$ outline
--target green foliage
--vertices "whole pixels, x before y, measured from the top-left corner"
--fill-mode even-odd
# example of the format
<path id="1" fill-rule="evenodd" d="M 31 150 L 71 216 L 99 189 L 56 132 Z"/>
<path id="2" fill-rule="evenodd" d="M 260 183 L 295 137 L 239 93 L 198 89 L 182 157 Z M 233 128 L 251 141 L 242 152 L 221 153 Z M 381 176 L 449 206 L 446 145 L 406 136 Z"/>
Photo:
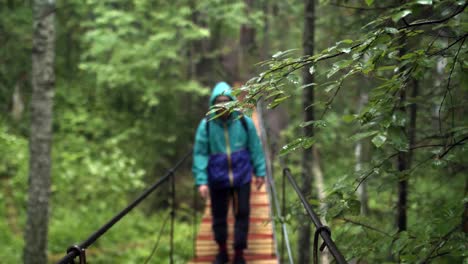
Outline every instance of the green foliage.
<path id="1" fill-rule="evenodd" d="M 16 3 L 20 1 L 8 1 L 17 6 L 16 8 L 5 6 L 0 9 L 0 85 L 0 98 L 2 98 L 2 106 L 0 109 L 4 112 L 8 111 L 7 106 L 11 104 L 12 93 L 16 85 L 28 95 L 27 81 L 29 69 L 31 64 L 30 57 L 32 42 L 32 18 L 31 20 L 32 13 L 30 8 L 27 3 Z"/>
<path id="2" fill-rule="evenodd" d="M 170 248 L 169 249 L 170 233 L 170 226 L 168 220 L 169 212 L 162 211 L 157 214 L 152 216 L 148 216 L 140 212 L 132 212 L 128 216 L 118 223 L 93 245 L 88 250 L 88 256 L 96 263 L 107 263 L 111 262 L 132 263 L 143 263 L 150 257 L 151 253 L 159 238 L 159 243 L 150 263 L 156 261 L 169 262 Z M 94 214 L 90 212 L 84 213 L 78 211 L 71 213 L 67 210 L 60 210 L 60 212 L 55 212 L 53 219 L 59 220 L 51 222 L 51 228 L 50 233 L 52 246 L 50 250 L 52 254 L 51 259 L 63 256 L 63 245 L 69 245 L 75 242 L 76 239 L 83 240 L 91 235 L 90 231 L 98 228 L 112 217 L 109 211 L 97 209 L 98 214 Z M 187 238 L 187 234 L 192 234 L 193 227 L 185 222 L 177 219 L 175 225 L 177 229 L 174 239 L 175 255 L 173 260 L 177 263 L 181 263 L 187 261 L 192 255 L 192 240 Z M 63 223 L 67 223 L 67 228 L 63 228 Z"/>
<path id="3" fill-rule="evenodd" d="M 289 110 L 289 126 L 282 133 L 280 154 L 296 177 L 301 174 L 301 158 L 297 152 L 316 147 L 320 150 L 320 161 L 325 177 L 327 198 L 321 202 L 308 193 L 309 204 L 317 208 L 325 202 L 326 208 L 318 209 L 333 231 L 333 238 L 348 260 L 355 259 L 375 263 L 413 263 L 428 259 L 436 263 L 459 263 L 466 255 L 466 236 L 457 229 L 466 201 L 465 188 L 468 127 L 465 108 L 467 97 L 467 42 L 466 1 L 411 0 L 397 4 L 387 1 L 319 1 L 315 42 L 316 54 L 303 56 L 300 48 L 302 43 L 303 1 L 257 1 L 248 12 L 244 1 L 202 0 L 198 1 L 92 0 L 57 1 L 56 93 L 54 106 L 51 216 L 49 230 L 49 256 L 52 263 L 63 256 L 66 247 L 84 239 L 132 200 L 190 148 L 195 127 L 207 110 L 206 96 L 210 91 L 202 84 L 226 76 L 225 62 L 237 56 L 240 25 L 254 27 L 260 54 L 273 54 L 270 59 L 257 64 L 262 72 L 237 91 L 247 93 L 244 105 L 251 106 L 262 98 L 270 109 L 285 107 Z M 0 257 L 6 263 L 21 263 L 28 171 L 28 139 L 28 113 L 17 119 L 9 118 L 14 88 L 19 87 L 26 111 L 29 107 L 32 25 L 32 11 L 29 2 L 12 0 L 0 6 L 0 103 L 3 115 L 0 120 Z M 162 188 L 120 222 L 89 249 L 89 260 L 99 263 L 142 263 L 149 255 L 160 227 L 166 226 L 168 188 Z M 191 216 L 192 181 L 188 164 L 177 175 L 178 201 L 175 263 L 186 262 L 192 255 L 192 241 L 186 237 L 193 228 L 187 223 Z M 408 230 L 397 234 L 394 224 L 397 183 L 404 179 L 409 181 Z M 275 220 L 287 223 L 296 236 L 298 228 L 297 216 L 306 214 L 290 187 L 286 188 L 287 209 L 284 217 Z M 305 89 L 314 89 L 317 100 L 306 107 L 315 109 L 316 120 L 303 122 L 301 96 Z M 360 215 L 360 203 L 355 190 L 362 184 L 368 184 L 369 215 Z M 166 227 L 154 259 L 162 263 L 168 263 L 168 234 Z M 408 113 L 411 106 L 417 106 L 416 145 L 410 143 L 411 117 Z M 412 165 L 401 172 L 394 166 L 398 154 L 412 155 Z M 368 154 L 358 170 L 353 152 L 358 141 Z M 315 83 L 301 84 L 301 69 L 315 75 Z M 314 127 L 314 137 L 299 136 L 299 131 L 306 127 Z M 357 98 L 360 93 L 369 94 L 369 101 L 359 108 Z M 419 94 L 412 96 L 415 82 L 419 88 Z M 256 56 L 246 61 L 260 61 Z M 232 110 L 240 105 L 230 104 Z"/>
<path id="4" fill-rule="evenodd" d="M 27 140 L 10 132 L 4 119 L 0 117 L 0 220 L 0 243 L 5 246 L 0 252 L 1 257 L 3 261 L 11 263 L 17 263 L 21 262 L 21 249 L 24 244 L 22 235 L 20 230 L 24 222 L 24 212 L 18 210 L 18 208 L 24 208 L 26 201 L 26 193 L 18 190 L 26 190 L 27 176 L 28 150 Z"/>
<path id="5" fill-rule="evenodd" d="M 180 70 L 185 63 L 184 57 L 179 55 L 190 41 L 209 37 L 209 30 L 198 26 L 190 20 L 191 12 L 188 7 L 179 8 L 175 5 L 163 3 L 154 4 L 144 1 L 135 1 L 130 4 L 117 4 L 114 9 L 108 7 L 115 1 L 89 1 L 88 9 L 93 12 L 93 19 L 84 22 L 86 33 L 83 38 L 84 45 L 89 47 L 82 55 L 83 61 L 80 65 L 80 69 L 95 74 L 97 87 L 116 89 L 130 89 L 137 92 L 142 101 L 150 106 L 157 106 L 159 102 L 157 94 L 166 93 L 169 86 L 172 93 L 179 91 L 185 91 L 196 92 L 201 90 L 191 82 L 181 82 L 184 78 L 185 73 Z"/>
<path id="6" fill-rule="evenodd" d="M 466 72 L 462 63 L 466 60 L 466 30 L 460 27 L 466 19 L 466 1 L 408 1 L 399 5 L 380 9 L 378 16 L 363 21 L 362 33 L 353 39 L 345 38 L 330 45 L 313 55 L 299 56 L 289 50 L 277 53 L 261 65 L 268 68 L 249 81 L 243 90 L 248 92 L 245 104 L 253 104 L 260 98 L 267 98 L 276 107 L 274 100 L 289 95 L 301 94 L 303 89 L 313 89 L 316 95 L 314 104 L 316 120 L 301 125 L 314 125 L 314 137 L 297 136 L 297 129 L 291 128 L 293 135 L 288 135 L 287 142 L 280 153 L 288 155 L 288 164 L 300 164 L 294 151 L 309 147 L 312 143 L 318 145 L 323 156 L 321 160 L 329 184 L 326 210 L 322 213 L 330 222 L 337 222 L 333 226 L 337 231 L 336 239 L 349 257 L 377 263 L 388 261 L 388 256 L 392 255 L 395 261 L 412 263 L 435 257 L 443 263 L 450 263 L 461 256 L 458 249 L 463 240 L 458 227 L 463 209 L 464 178 L 462 172 L 452 170 L 459 167 L 461 160 L 455 161 L 451 158 L 467 160 L 462 153 L 467 137 L 465 132 L 454 134 L 454 130 L 463 131 L 467 121 L 461 106 L 466 103 L 466 93 L 462 91 Z M 401 180 L 410 180 L 410 204 L 408 220 L 410 231 L 396 234 L 393 223 L 396 185 Z M 354 167 L 352 144 L 370 139 L 372 154 L 370 161 L 363 164 L 361 170 L 350 174 Z M 357 187 L 364 182 L 368 183 L 370 215 L 356 219 L 360 205 L 356 195 Z M 350 109 L 356 108 L 351 98 L 359 91 L 368 91 L 369 97 L 368 103 L 356 113 L 350 113 Z M 399 153 L 412 156 L 413 166 L 400 172 L 393 163 Z M 417 106 L 416 136 L 418 140 L 410 145 L 410 121 L 409 108 Z M 306 69 L 315 76 L 315 84 L 302 84 L 299 77 L 301 71 Z M 451 218 L 447 214 L 440 218 L 433 216 L 434 208 L 447 208 L 455 218 Z M 450 189 L 462 186 L 454 193 L 456 197 L 443 199 L 444 191 Z M 452 33 L 449 41 L 438 33 L 446 30 Z M 365 1 L 370 8 L 385 3 Z M 436 182 L 450 174 L 450 183 Z M 435 186 L 431 194 L 423 192 L 429 186 Z M 419 86 L 419 93 L 414 96 L 413 91 L 415 85 Z M 328 114 L 337 121 L 325 122 Z M 357 221 L 338 222 L 351 217 Z M 431 10 L 431 17 L 426 16 L 425 10 Z M 377 231 L 365 226 L 377 226 Z M 447 256 L 436 255 L 446 251 Z M 296 99 L 295 106 L 301 101 Z"/>

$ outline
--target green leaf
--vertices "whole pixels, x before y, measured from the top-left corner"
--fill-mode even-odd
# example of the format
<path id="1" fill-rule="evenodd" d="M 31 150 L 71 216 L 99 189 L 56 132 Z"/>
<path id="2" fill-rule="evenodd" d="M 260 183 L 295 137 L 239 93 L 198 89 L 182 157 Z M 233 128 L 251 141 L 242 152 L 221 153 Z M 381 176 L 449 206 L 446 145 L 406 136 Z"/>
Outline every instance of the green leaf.
<path id="1" fill-rule="evenodd" d="M 338 50 L 347 54 L 351 52 L 351 48 L 347 47 L 345 48 L 339 48 Z"/>
<path id="2" fill-rule="evenodd" d="M 284 52 L 280 51 L 272 55 L 273 59 L 274 57 L 275 59 L 280 57 L 283 53 Z"/>
<path id="3" fill-rule="evenodd" d="M 315 127 L 327 127 L 327 122 L 323 120 L 312 120 L 314 121 L 302 122 L 300 125 L 300 127 L 304 127 L 312 125 Z"/>
<path id="4" fill-rule="evenodd" d="M 312 76 L 314 74 L 315 70 L 315 65 L 313 65 L 309 68 L 309 72 Z"/>
<path id="5" fill-rule="evenodd" d="M 349 123 L 353 122 L 356 118 L 356 116 L 354 115 L 344 115 L 342 118 L 343 121 L 347 123 Z"/>
<path id="6" fill-rule="evenodd" d="M 388 132 L 388 135 L 389 143 L 393 146 L 400 151 L 408 151 L 409 147 L 409 143 L 407 138 L 405 134 L 401 128 L 399 127 L 391 127 Z"/>
<path id="7" fill-rule="evenodd" d="M 398 29 L 391 27 L 386 27 L 384 30 L 385 32 L 391 34 L 395 34 L 399 33 Z"/>
<path id="8" fill-rule="evenodd" d="M 290 143 L 282 147 L 281 152 L 280 150 L 280 155 L 284 155 L 290 152 L 295 151 L 300 148 L 302 148 L 306 149 L 311 147 L 315 142 L 316 141 L 315 138 L 309 137 L 301 137 L 296 139 Z"/>
<path id="9" fill-rule="evenodd" d="M 335 74 L 337 72 L 342 69 L 347 67 L 353 63 L 353 60 L 342 60 L 333 64 L 332 68 L 329 71 L 327 75 L 327 78 L 329 78 Z"/>
<path id="10" fill-rule="evenodd" d="M 315 86 L 318 84 L 316 83 L 308 83 L 310 84 L 306 84 L 299 87 L 298 89 L 304 89 L 311 86 Z"/>
<path id="11" fill-rule="evenodd" d="M 404 55 L 400 58 L 403 60 L 411 59 L 412 58 L 418 54 L 412 53 L 408 53 Z"/>
<path id="12" fill-rule="evenodd" d="M 431 0 L 417 0 L 416 2 L 417 4 L 426 5 L 432 5 L 433 3 L 433 1 Z"/>
<path id="13" fill-rule="evenodd" d="M 374 0 L 365 0 L 366 4 L 369 6 L 371 6 L 373 4 Z"/>
<path id="14" fill-rule="evenodd" d="M 440 169 L 441 168 L 445 168 L 447 165 L 447 161 L 446 161 L 442 159 L 437 158 L 435 159 L 434 159 L 432 163 L 433 167 Z"/>
<path id="15" fill-rule="evenodd" d="M 392 16 L 392 20 L 395 22 L 397 22 L 401 19 L 412 13 L 412 11 L 410 10 L 404 10 L 402 11 L 401 11 L 397 13 Z"/>
<path id="16" fill-rule="evenodd" d="M 406 115 L 405 113 L 401 111 L 396 111 L 392 116 L 392 122 L 397 126 L 401 127 L 405 127 L 406 123 Z"/>
<path id="17" fill-rule="evenodd" d="M 336 43 L 336 47 L 337 46 L 341 44 L 352 44 L 354 41 L 350 39 L 344 39 L 346 40 L 342 40 Z"/>
<path id="18" fill-rule="evenodd" d="M 355 141 L 357 141 L 374 135 L 380 132 L 378 131 L 366 131 L 368 132 L 364 132 L 356 134 L 351 137 L 350 136 L 350 140 Z"/>
<path id="19" fill-rule="evenodd" d="M 286 96 L 274 99 L 269 105 L 268 103 L 268 109 L 270 109 L 274 108 L 280 104 L 280 103 L 284 101 L 290 97 L 291 96 L 287 95 Z"/>
<path id="20" fill-rule="evenodd" d="M 384 134 L 380 133 L 378 134 L 371 140 L 374 145 L 378 148 L 382 147 L 385 143 L 387 139 L 387 136 Z"/>
<path id="21" fill-rule="evenodd" d="M 391 71 L 395 70 L 396 66 L 395 65 L 392 65 L 388 66 L 384 66 L 377 68 L 377 71 L 384 71 L 391 70 Z"/>
<path id="22" fill-rule="evenodd" d="M 273 97 L 278 97 L 279 95 L 283 95 L 284 93 L 283 91 L 279 90 L 280 91 L 275 91 L 269 94 L 268 95 L 266 98 L 267 99 L 269 99 Z"/>
<path id="23" fill-rule="evenodd" d="M 325 88 L 325 92 L 328 93 L 333 90 L 337 88 L 339 85 L 339 84 L 340 83 L 336 82 L 330 85 Z"/>
<path id="24" fill-rule="evenodd" d="M 284 51 L 280 51 L 276 53 L 273 55 L 271 56 L 275 59 L 278 59 L 292 52 L 298 50 L 296 49 L 291 49 Z"/>
<path id="25" fill-rule="evenodd" d="M 353 199 L 349 200 L 347 202 L 348 209 L 347 212 L 351 214 L 352 215 L 359 215 L 360 213 L 361 204 L 360 201 Z"/>

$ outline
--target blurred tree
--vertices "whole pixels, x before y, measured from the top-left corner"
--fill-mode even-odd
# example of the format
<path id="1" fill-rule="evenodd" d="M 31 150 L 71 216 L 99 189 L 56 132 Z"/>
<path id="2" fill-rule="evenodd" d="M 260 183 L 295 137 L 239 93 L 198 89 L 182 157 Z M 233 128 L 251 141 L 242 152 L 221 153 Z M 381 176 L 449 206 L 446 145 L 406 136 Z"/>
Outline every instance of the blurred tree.
<path id="1" fill-rule="evenodd" d="M 315 19 L 316 0 L 304 0 L 304 17 L 303 50 L 304 56 L 313 56 L 315 44 Z M 314 87 L 310 85 L 314 82 L 314 77 L 313 72 L 310 72 L 308 68 L 304 67 L 302 74 L 302 79 L 303 85 L 308 87 L 304 89 L 303 101 L 304 117 L 304 123 L 310 123 L 315 121 L 314 110 Z M 310 223 L 305 216 L 301 216 L 302 220 L 298 221 L 301 223 L 299 230 L 298 243 L 298 263 L 310 263 L 311 237 L 311 228 Z M 302 172 L 301 191 L 306 196 L 312 196 L 312 186 L 314 174 L 313 175 L 312 164 L 314 158 L 314 153 L 308 148 L 303 150 L 302 157 Z M 303 127 L 303 131 L 304 137 L 314 137 L 313 125 Z M 314 196 L 318 196 L 316 192 Z"/>
<path id="2" fill-rule="evenodd" d="M 30 157 L 28 202 L 27 207 L 27 220 L 25 234 L 24 263 L 29 264 L 47 264 L 47 250 L 49 215 L 49 200 L 51 188 L 51 164 L 53 100 L 55 83 L 55 73 L 54 69 L 55 57 L 55 2 L 48 0 L 37 0 L 33 2 L 34 17 L 33 22 L 34 28 L 32 56 L 32 83 L 33 91 L 31 101 Z"/>

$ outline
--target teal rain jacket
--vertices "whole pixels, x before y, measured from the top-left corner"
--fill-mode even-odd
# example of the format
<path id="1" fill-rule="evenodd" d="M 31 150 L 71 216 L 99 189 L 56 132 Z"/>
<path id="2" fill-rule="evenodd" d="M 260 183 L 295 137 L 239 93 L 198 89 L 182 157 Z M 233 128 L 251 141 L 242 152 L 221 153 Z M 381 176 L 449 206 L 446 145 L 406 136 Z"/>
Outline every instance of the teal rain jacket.
<path id="1" fill-rule="evenodd" d="M 219 118 L 207 121 L 207 117 L 201 121 L 196 132 L 193 156 L 193 165 L 192 169 L 196 185 L 208 184 L 212 188 L 227 188 L 242 185 L 251 181 L 252 173 L 259 177 L 265 176 L 265 161 L 262 146 L 252 119 L 246 116 L 240 117 L 241 112 L 233 112 L 226 121 Z M 210 100 L 210 107 L 214 105 L 215 100 L 218 96 L 223 95 L 230 97 L 233 101 L 237 99 L 231 93 L 231 88 L 226 82 L 219 82 L 214 88 Z M 246 129 L 242 123 L 241 118 L 245 118 Z"/>

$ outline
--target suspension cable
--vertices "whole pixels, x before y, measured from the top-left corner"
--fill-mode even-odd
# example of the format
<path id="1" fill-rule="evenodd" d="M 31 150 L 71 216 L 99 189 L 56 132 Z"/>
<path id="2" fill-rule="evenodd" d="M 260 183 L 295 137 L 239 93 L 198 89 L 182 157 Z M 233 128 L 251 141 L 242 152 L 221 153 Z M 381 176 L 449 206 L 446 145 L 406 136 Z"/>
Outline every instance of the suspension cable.
<path id="1" fill-rule="evenodd" d="M 345 264 L 347 263 L 345 259 L 331 238 L 331 234 L 330 229 L 322 224 L 319 217 L 315 213 L 311 208 L 305 197 L 304 197 L 299 188 L 288 167 L 283 169 L 283 176 L 288 178 L 288 179 L 296 192 L 308 214 L 316 228 L 314 239 L 314 257 L 315 263 L 318 263 L 317 250 L 318 244 L 318 236 L 320 235 L 325 243 L 319 249 L 323 250 L 326 245 L 338 264 Z"/>
<path id="2" fill-rule="evenodd" d="M 173 253 L 174 255 L 174 235 L 175 215 L 175 211 L 176 207 L 175 202 L 176 197 L 175 188 L 175 183 L 174 170 L 169 173 L 172 175 L 171 180 L 171 211 L 170 213 L 171 217 L 170 236 L 170 264 L 174 263 Z"/>
<path id="3" fill-rule="evenodd" d="M 282 177 L 282 185 L 281 183 L 282 191 L 282 215 L 280 215 L 284 218 L 281 220 L 285 221 L 285 217 L 284 214 L 286 214 L 286 190 L 285 177 Z M 283 255 L 285 243 L 285 239 L 283 235 L 282 244 L 282 255 Z"/>
<path id="4" fill-rule="evenodd" d="M 281 228 L 283 237 L 282 244 L 282 249 L 285 243 L 287 249 L 289 261 L 290 264 L 294 264 L 292 253 L 290 245 L 287 227 L 284 221 L 284 217 L 281 210 L 277 193 L 275 187 L 275 183 L 272 172 L 272 166 L 270 160 L 270 154 L 268 146 L 266 140 L 266 133 L 265 129 L 263 125 L 264 124 L 263 119 L 263 105 L 262 100 L 260 100 L 257 107 L 258 111 L 257 111 L 259 119 L 261 137 L 267 159 L 265 159 L 267 163 L 267 173 L 266 177 L 269 195 L 274 205 L 275 210 L 271 210 L 272 212 L 275 211 L 277 215 L 281 218 Z M 281 252 L 281 259 L 283 254 L 283 249 Z M 283 263 L 282 258 L 280 263 Z M 270 204 L 270 208 L 273 209 L 271 205 Z"/>
<path id="5" fill-rule="evenodd" d="M 162 232 L 166 226 L 166 222 L 167 222 L 170 216 L 170 212 L 166 217 L 161 226 L 159 232 L 158 237 L 150 255 L 148 257 L 144 263 L 144 264 L 148 264 L 151 259 L 159 246 L 159 244 L 162 234 Z"/>
<path id="6" fill-rule="evenodd" d="M 144 191 L 141 195 L 115 216 L 109 221 L 100 228 L 87 239 L 83 242 L 78 245 L 74 245 L 67 250 L 67 255 L 62 258 L 57 264 L 66 264 L 73 263 L 74 257 L 80 256 L 80 260 L 84 254 L 86 248 L 87 248 L 91 245 L 127 214 L 150 194 L 169 178 L 173 176 L 174 173 L 192 153 L 192 149 L 186 154 L 184 155 L 182 159 L 177 162 L 175 166 L 171 169 L 161 178 L 154 183 L 151 187 Z"/>
<path id="7" fill-rule="evenodd" d="M 279 203 L 277 193 L 275 187 L 275 183 L 273 177 L 270 177 L 272 178 L 267 180 L 271 181 L 269 185 L 271 190 L 274 205 L 278 216 L 280 216 L 282 220 L 281 221 L 281 226 L 283 237 L 283 242 L 286 247 L 286 248 L 288 255 L 289 263 L 294 264 L 294 262 L 290 244 L 288 232 L 286 224 L 284 220 L 284 213 L 281 209 Z"/>
<path id="8" fill-rule="evenodd" d="M 193 191 L 193 199 L 192 218 L 192 244 L 193 242 L 192 251 L 192 256 L 194 260 L 196 257 L 196 242 L 197 222 L 197 213 L 198 207 L 197 186 L 194 186 Z"/>

